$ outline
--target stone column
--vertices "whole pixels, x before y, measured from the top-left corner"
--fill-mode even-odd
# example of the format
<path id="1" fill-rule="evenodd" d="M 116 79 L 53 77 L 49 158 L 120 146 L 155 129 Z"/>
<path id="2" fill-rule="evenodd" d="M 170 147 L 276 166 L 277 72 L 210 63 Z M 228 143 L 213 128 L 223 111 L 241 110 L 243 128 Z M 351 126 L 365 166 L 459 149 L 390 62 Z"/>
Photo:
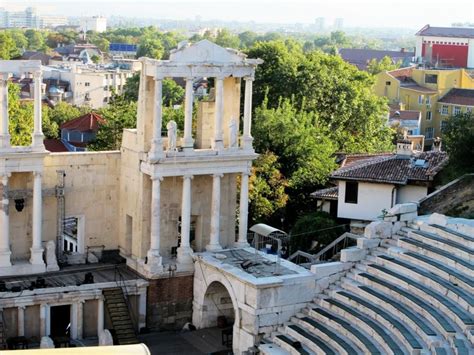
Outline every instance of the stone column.
<path id="1" fill-rule="evenodd" d="M 8 113 L 8 79 L 9 75 L 5 73 L 0 75 L 0 100 L 1 106 L 0 115 L 0 149 L 5 148 L 10 148 L 9 120 Z"/>
<path id="2" fill-rule="evenodd" d="M 245 77 L 245 90 L 244 111 L 243 134 L 241 145 L 242 144 L 242 149 L 246 150 L 253 151 L 253 138 L 251 135 L 252 106 L 252 97 L 253 77 Z"/>
<path id="3" fill-rule="evenodd" d="M 38 172 L 34 172 L 33 201 L 33 208 L 32 247 L 30 248 L 31 254 L 30 263 L 34 265 L 44 265 L 43 257 L 42 238 L 42 173 Z"/>
<path id="4" fill-rule="evenodd" d="M 33 72 L 34 78 L 34 128 L 32 144 L 36 150 L 45 150 L 44 143 L 44 137 L 42 129 L 42 75 L 41 71 Z"/>
<path id="5" fill-rule="evenodd" d="M 149 157 L 150 162 L 157 162 L 163 155 L 162 130 L 162 84 L 163 78 L 159 77 L 155 79 L 155 113 L 153 123 L 153 135 Z"/>
<path id="6" fill-rule="evenodd" d="M 147 299 L 147 289 L 145 288 L 143 289 L 142 289 L 139 295 L 139 310 L 138 331 L 142 330 L 141 329 L 146 327 L 146 319 Z"/>
<path id="7" fill-rule="evenodd" d="M 184 175 L 183 178 L 182 203 L 181 222 L 181 244 L 177 251 L 177 259 L 179 263 L 187 264 L 192 263 L 192 250 L 190 246 L 190 238 L 191 216 L 191 181 L 193 177 L 192 175 Z"/>
<path id="8" fill-rule="evenodd" d="M 8 187 L 8 181 L 10 174 L 0 176 L 0 182 L 2 185 L 2 195 L 0 195 L 0 267 L 8 267 L 12 265 L 10 260 L 11 255 L 9 235 L 9 210 Z"/>
<path id="9" fill-rule="evenodd" d="M 49 336 L 50 334 L 50 306 L 47 304 L 41 304 L 40 307 L 40 335 L 43 336 Z"/>
<path id="10" fill-rule="evenodd" d="M 222 248 L 220 244 L 220 213 L 221 191 L 221 179 L 223 176 L 223 174 L 213 174 L 212 194 L 211 215 L 210 243 L 206 246 L 206 250 L 210 251 L 217 250 L 221 250 Z"/>
<path id="11" fill-rule="evenodd" d="M 77 339 L 82 339 L 83 337 L 83 312 L 84 300 L 82 300 L 78 302 L 77 307 Z"/>
<path id="12" fill-rule="evenodd" d="M 97 336 L 101 335 L 100 334 L 104 329 L 104 301 L 102 297 L 101 296 L 98 300 L 97 319 Z"/>
<path id="13" fill-rule="evenodd" d="M 17 319 L 17 330 L 18 336 L 24 336 L 25 334 L 25 320 L 24 316 L 25 306 L 19 306 L 17 309 L 18 314 Z"/>
<path id="14" fill-rule="evenodd" d="M 192 137 L 192 126 L 193 104 L 193 78 L 186 78 L 185 95 L 185 116 L 184 131 L 184 135 L 182 143 L 182 147 L 188 150 L 193 149 L 194 144 L 194 140 Z"/>
<path id="15" fill-rule="evenodd" d="M 215 83 L 216 83 L 215 88 L 215 113 L 214 134 L 213 149 L 217 150 L 221 150 L 224 148 L 223 141 L 223 133 L 222 128 L 224 112 L 224 77 L 217 77 Z"/>
<path id="16" fill-rule="evenodd" d="M 249 173 L 244 171 L 241 176 L 240 198 L 239 219 L 239 233 L 238 240 L 236 244 L 237 247 L 245 247 L 249 245 L 247 240 L 248 222 L 248 199 Z"/>
<path id="17" fill-rule="evenodd" d="M 71 324 L 70 331 L 70 335 L 71 339 L 77 339 L 78 337 L 78 303 L 73 303 L 70 307 L 70 320 Z"/>
<path id="18" fill-rule="evenodd" d="M 160 228 L 161 216 L 160 212 L 161 208 L 161 193 L 160 189 L 161 185 L 162 177 L 153 177 L 152 179 L 151 224 L 150 228 L 151 232 L 150 237 L 150 248 L 147 254 L 147 262 L 146 267 L 147 271 L 153 274 L 160 274 L 163 270 L 162 262 L 162 258 L 160 255 Z"/>

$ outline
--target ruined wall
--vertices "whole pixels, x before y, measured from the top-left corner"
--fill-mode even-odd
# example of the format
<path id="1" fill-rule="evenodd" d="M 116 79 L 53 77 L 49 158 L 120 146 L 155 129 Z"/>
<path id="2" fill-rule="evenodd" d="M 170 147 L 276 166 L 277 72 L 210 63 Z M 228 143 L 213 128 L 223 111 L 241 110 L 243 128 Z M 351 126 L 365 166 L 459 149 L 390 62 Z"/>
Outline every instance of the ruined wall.
<path id="1" fill-rule="evenodd" d="M 192 321 L 193 291 L 193 275 L 187 276 L 175 277 L 152 280 L 149 280 L 149 284 L 147 298 L 147 327 L 151 330 L 181 330 L 185 323 Z"/>
<path id="2" fill-rule="evenodd" d="M 435 212 L 453 217 L 474 218 L 474 174 L 467 174 L 453 181 L 419 201 L 419 214 L 430 214 Z"/>

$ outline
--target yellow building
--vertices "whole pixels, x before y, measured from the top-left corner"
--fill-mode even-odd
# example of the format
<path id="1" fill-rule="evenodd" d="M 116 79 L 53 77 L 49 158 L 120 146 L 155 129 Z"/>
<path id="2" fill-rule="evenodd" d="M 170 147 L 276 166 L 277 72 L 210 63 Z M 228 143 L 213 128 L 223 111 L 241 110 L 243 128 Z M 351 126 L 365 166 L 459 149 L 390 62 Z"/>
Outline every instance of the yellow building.
<path id="1" fill-rule="evenodd" d="M 395 105 L 404 110 L 415 110 L 420 111 L 422 116 L 420 132 L 425 135 L 425 150 L 430 148 L 434 138 L 441 136 L 441 131 L 445 121 L 452 115 L 462 112 L 472 111 L 471 100 L 453 100 L 444 98 L 453 96 L 474 97 L 474 76 L 464 69 L 447 70 L 443 69 L 417 69 L 412 67 L 383 72 L 378 74 L 374 88 L 376 94 L 387 98 L 390 106 Z M 451 89 L 458 89 L 455 93 Z"/>

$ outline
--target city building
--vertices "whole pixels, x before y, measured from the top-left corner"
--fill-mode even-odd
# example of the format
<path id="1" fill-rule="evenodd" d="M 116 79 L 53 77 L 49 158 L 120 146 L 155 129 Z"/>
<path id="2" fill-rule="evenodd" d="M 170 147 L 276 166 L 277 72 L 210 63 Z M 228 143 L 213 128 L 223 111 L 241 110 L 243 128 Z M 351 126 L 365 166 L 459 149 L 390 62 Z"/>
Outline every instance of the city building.
<path id="1" fill-rule="evenodd" d="M 387 210 L 398 204 L 417 201 L 431 193 L 434 187 L 433 182 L 434 178 L 447 162 L 447 154 L 439 150 L 439 144 L 436 151 L 424 152 L 413 150 L 413 144 L 412 140 L 402 139 L 397 144 L 397 152 L 392 154 L 373 154 L 349 155 L 344 158 L 339 169 L 332 173 L 330 179 L 338 186 L 314 192 L 311 196 L 317 200 L 327 202 L 324 207 L 320 202 L 318 207 L 327 212 L 331 211 L 331 201 L 337 199 L 337 217 L 357 221 L 375 221 Z"/>
<path id="2" fill-rule="evenodd" d="M 395 110 L 391 109 L 389 112 L 389 122 L 390 126 L 399 128 L 405 131 L 409 135 L 421 135 L 421 112 L 414 110 Z M 422 145 L 419 150 L 423 149 Z"/>
<path id="3" fill-rule="evenodd" d="M 325 18 L 323 17 L 318 17 L 317 19 L 316 17 L 314 24 L 314 28 L 316 32 L 321 32 L 325 30 Z"/>
<path id="4" fill-rule="evenodd" d="M 474 79 L 466 69 L 429 69 L 410 67 L 408 68 L 403 68 L 377 74 L 374 90 L 377 95 L 388 99 L 390 105 L 398 105 L 401 110 L 417 111 L 421 112 L 421 129 L 420 133 L 425 136 L 425 149 L 431 149 L 433 141 L 436 137 L 442 137 L 442 129 L 446 122 L 450 116 L 459 112 L 465 112 L 471 109 L 469 105 L 453 104 L 439 102 L 453 89 L 474 89 Z M 467 96 L 470 92 L 471 91 L 467 91 Z"/>
<path id="5" fill-rule="evenodd" d="M 112 57 L 119 57 L 129 59 L 135 59 L 136 57 L 138 46 L 133 44 L 115 43 L 111 43 L 109 47 L 109 52 Z"/>
<path id="6" fill-rule="evenodd" d="M 34 28 L 32 29 L 40 28 L 41 20 L 40 16 L 37 13 L 36 9 L 32 7 L 28 7 L 23 11 L 8 11 L 3 8 L 0 8 L 0 28 Z"/>
<path id="7" fill-rule="evenodd" d="M 421 30 L 416 33 L 416 47 L 415 54 L 417 62 L 433 67 L 440 68 L 474 68 L 474 28 L 466 27 L 433 27 L 426 25 Z"/>
<path id="8" fill-rule="evenodd" d="M 334 21 L 334 30 L 339 31 L 341 31 L 343 29 L 344 25 L 344 19 L 342 18 L 336 18 Z"/>
<path id="9" fill-rule="evenodd" d="M 373 60 L 380 61 L 386 57 L 390 57 L 392 64 L 400 64 L 400 66 L 405 67 L 409 66 L 413 62 L 414 58 L 414 52 L 407 51 L 404 49 L 397 51 L 376 50 L 370 49 L 343 48 L 338 50 L 338 53 L 341 57 L 345 61 L 354 65 L 360 70 L 366 70 L 369 63 Z"/>
<path id="10" fill-rule="evenodd" d="M 105 32 L 107 29 L 107 20 L 105 17 L 99 16 L 92 16 L 94 17 L 90 17 L 82 18 L 80 22 L 81 30 L 85 32 L 92 31 L 102 33 L 100 32 Z"/>

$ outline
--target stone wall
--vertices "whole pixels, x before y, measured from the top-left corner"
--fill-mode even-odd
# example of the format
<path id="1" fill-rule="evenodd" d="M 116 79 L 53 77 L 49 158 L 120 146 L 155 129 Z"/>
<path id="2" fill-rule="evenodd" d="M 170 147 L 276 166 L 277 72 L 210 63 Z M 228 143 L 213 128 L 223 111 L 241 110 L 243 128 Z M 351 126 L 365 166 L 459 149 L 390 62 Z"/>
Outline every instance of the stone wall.
<path id="1" fill-rule="evenodd" d="M 185 323 L 192 321 L 193 291 L 193 275 L 158 279 L 154 280 L 149 280 L 149 284 L 147 298 L 147 327 L 151 330 L 181 330 Z"/>
<path id="2" fill-rule="evenodd" d="M 471 218 L 474 217 L 474 174 L 467 174 L 453 181 L 434 192 L 423 199 L 419 203 L 419 213 L 423 215 L 436 212 L 450 216 L 455 217 Z"/>

